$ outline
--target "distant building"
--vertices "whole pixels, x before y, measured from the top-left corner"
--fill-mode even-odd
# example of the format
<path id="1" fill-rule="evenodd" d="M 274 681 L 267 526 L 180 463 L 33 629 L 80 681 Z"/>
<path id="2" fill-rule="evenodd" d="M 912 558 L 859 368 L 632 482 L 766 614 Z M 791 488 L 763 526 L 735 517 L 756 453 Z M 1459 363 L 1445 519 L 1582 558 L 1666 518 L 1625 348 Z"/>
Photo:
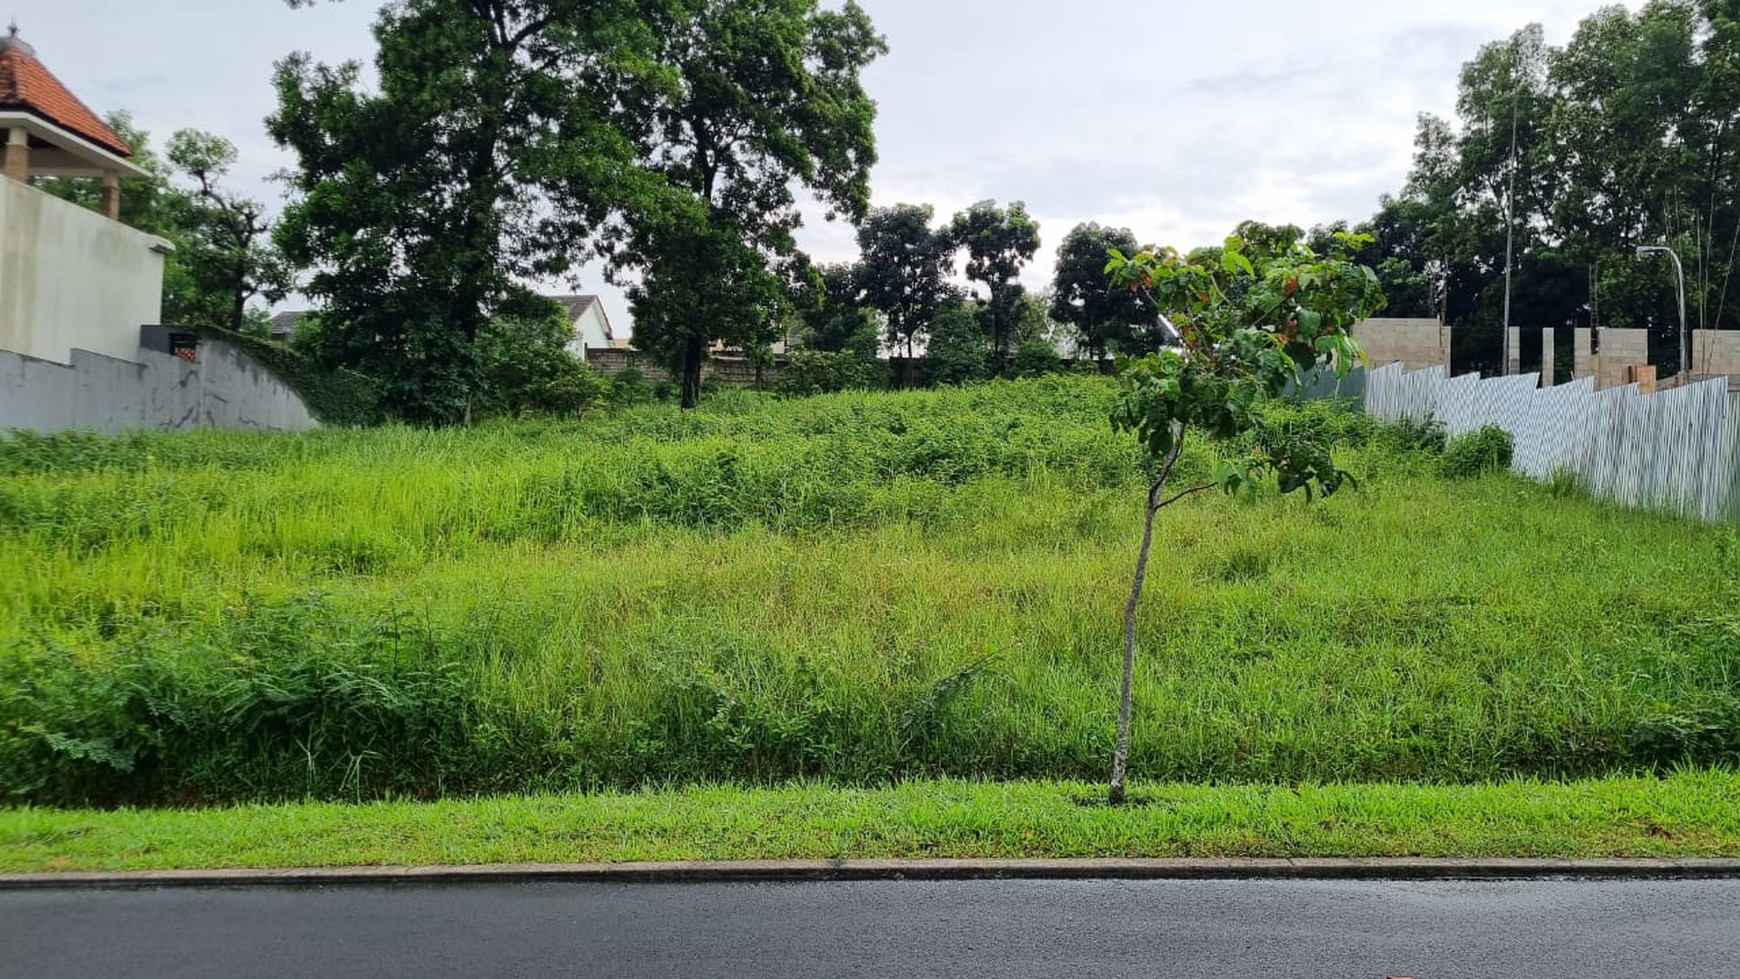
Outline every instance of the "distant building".
<path id="1" fill-rule="evenodd" d="M 626 341 L 617 338 L 600 298 L 592 295 L 559 295 L 545 297 L 559 306 L 566 321 L 573 327 L 574 335 L 567 348 L 574 355 L 584 361 L 587 350 L 626 346 Z M 295 334 L 302 320 L 313 311 L 297 310 L 277 313 L 271 318 L 270 333 L 272 340 L 279 343 L 288 343 Z"/>
<path id="2" fill-rule="evenodd" d="M 588 349 L 608 348 L 623 345 L 617 339 L 601 300 L 597 295 L 556 295 L 546 297 L 561 306 L 565 317 L 574 328 L 574 336 L 567 349 L 582 360 L 586 359 Z"/>
<path id="3" fill-rule="evenodd" d="M 288 344 L 294 336 L 301 320 L 305 317 L 311 315 L 311 311 L 286 311 L 275 314 L 270 321 L 269 330 L 270 340 L 280 344 Z"/>

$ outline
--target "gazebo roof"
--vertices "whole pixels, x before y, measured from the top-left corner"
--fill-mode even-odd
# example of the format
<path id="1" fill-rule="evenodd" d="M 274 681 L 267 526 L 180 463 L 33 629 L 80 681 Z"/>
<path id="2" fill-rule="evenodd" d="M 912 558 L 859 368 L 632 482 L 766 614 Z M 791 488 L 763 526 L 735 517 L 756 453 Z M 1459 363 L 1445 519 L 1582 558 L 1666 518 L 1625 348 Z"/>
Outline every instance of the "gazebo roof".
<path id="1" fill-rule="evenodd" d="M 37 58 L 33 48 L 19 37 L 14 25 L 8 35 L 0 38 L 0 113 L 22 112 L 34 116 L 119 157 L 131 157 L 132 149 L 118 134 L 61 83 Z"/>

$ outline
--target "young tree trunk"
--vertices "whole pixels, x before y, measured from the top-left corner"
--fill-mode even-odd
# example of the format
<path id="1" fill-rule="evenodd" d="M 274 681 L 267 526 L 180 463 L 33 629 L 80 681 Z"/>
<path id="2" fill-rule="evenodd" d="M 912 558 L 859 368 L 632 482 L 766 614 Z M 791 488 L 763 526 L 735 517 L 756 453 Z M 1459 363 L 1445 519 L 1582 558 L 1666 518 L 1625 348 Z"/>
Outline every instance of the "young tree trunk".
<path id="1" fill-rule="evenodd" d="M 683 356 L 682 373 L 681 408 L 685 410 L 697 408 L 699 402 L 704 358 L 704 341 L 697 336 L 685 341 Z"/>
<path id="2" fill-rule="evenodd" d="M 1158 511 L 1171 502 L 1211 487 L 1196 487 L 1166 501 L 1163 496 L 1173 470 L 1182 452 L 1186 433 L 1185 427 L 1179 426 L 1174 433 L 1173 447 L 1164 462 L 1157 480 L 1151 485 L 1147 500 L 1143 535 L 1131 593 L 1126 605 L 1124 620 L 1124 651 L 1118 732 L 1108 799 L 1110 806 L 1121 806 L 1125 800 L 1125 781 L 1131 733 L 1133 697 L 1133 674 L 1136 650 L 1137 613 L 1144 588 L 1153 540 L 1154 523 Z"/>
<path id="3" fill-rule="evenodd" d="M 1125 802 L 1125 782 L 1131 730 L 1134 664 L 1135 660 L 1137 613 L 1144 587 L 1153 539 L 1153 529 L 1165 483 L 1165 476 L 1152 485 L 1147 502 L 1143 537 L 1139 553 L 1132 590 L 1126 605 L 1124 619 L 1124 650 L 1118 732 L 1108 799 L 1109 805 L 1120 806 Z"/>

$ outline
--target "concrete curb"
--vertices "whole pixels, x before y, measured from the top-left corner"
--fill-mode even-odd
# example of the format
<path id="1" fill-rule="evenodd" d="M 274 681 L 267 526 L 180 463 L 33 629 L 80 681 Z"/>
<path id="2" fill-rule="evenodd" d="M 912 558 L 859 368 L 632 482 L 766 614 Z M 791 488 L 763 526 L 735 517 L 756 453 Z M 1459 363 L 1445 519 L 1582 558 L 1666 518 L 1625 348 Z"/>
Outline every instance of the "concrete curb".
<path id="1" fill-rule="evenodd" d="M 68 872 L 0 874 L 0 890 L 39 889 L 205 887 L 306 887 L 538 882 L 595 883 L 817 882 L 834 881 L 1113 880 L 1359 880 L 1699 879 L 1740 878 L 1740 859 L 1613 859 L 1217 858 L 1172 859 L 1047 859 L 823 860 L 449 866 L 191 870 L 104 873 Z"/>

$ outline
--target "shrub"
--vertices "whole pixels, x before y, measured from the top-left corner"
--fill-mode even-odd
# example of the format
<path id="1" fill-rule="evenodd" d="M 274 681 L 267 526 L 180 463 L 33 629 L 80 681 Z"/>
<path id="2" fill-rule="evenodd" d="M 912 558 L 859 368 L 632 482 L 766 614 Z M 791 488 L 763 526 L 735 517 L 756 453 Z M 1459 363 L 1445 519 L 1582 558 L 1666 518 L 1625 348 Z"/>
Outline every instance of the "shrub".
<path id="1" fill-rule="evenodd" d="M 476 341 L 481 376 L 476 406 L 478 415 L 520 417 L 533 414 L 573 416 L 605 400 L 604 382 L 584 363 L 567 350 L 573 329 L 559 317 L 503 317 L 494 320 Z"/>
<path id="2" fill-rule="evenodd" d="M 865 358 L 854 353 L 811 350 L 796 350 L 789 356 L 774 390 L 781 395 L 801 397 L 851 390 L 872 390 L 885 386 L 887 366 L 876 360 Z"/>
<path id="3" fill-rule="evenodd" d="M 650 402 L 653 398 L 653 391 L 640 369 L 630 366 L 615 374 L 610 380 L 610 398 L 613 403 L 622 406 L 629 406 Z"/>
<path id="4" fill-rule="evenodd" d="M 976 317 L 963 305 L 956 304 L 941 311 L 932 323 L 924 362 L 925 382 L 933 386 L 968 384 L 989 378 L 988 351 Z"/>
<path id="5" fill-rule="evenodd" d="M 1510 433 L 1495 426 L 1488 425 L 1450 441 L 1440 460 L 1440 473 L 1449 479 L 1471 479 L 1487 472 L 1509 469 L 1514 451 L 1514 440 Z"/>
<path id="6" fill-rule="evenodd" d="M 1015 352 L 1011 367 L 1013 375 L 1019 377 L 1037 377 L 1060 372 L 1062 368 L 1061 361 L 1051 343 L 1041 339 L 1030 339 L 1020 343 Z"/>
<path id="7" fill-rule="evenodd" d="M 1394 452 L 1423 452 L 1435 456 L 1444 454 L 1448 444 L 1448 435 L 1442 422 L 1432 417 L 1420 422 L 1404 419 L 1383 426 L 1381 445 Z"/>

